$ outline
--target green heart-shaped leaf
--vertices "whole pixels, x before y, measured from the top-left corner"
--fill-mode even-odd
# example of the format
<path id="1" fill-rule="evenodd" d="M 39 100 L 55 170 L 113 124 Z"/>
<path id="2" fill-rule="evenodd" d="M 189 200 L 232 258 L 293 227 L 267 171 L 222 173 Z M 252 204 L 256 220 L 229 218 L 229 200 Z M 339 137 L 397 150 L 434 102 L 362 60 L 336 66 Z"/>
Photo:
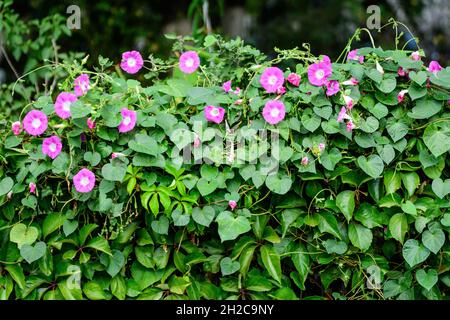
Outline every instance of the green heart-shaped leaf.
<path id="1" fill-rule="evenodd" d="M 213 220 L 215 216 L 215 210 L 210 206 L 205 206 L 204 208 L 194 207 L 192 211 L 192 217 L 196 223 L 200 224 L 204 226 L 208 227 Z"/>
<path id="2" fill-rule="evenodd" d="M 416 272 L 416 279 L 419 284 L 428 291 L 432 289 L 433 286 L 437 283 L 438 279 L 438 274 L 436 270 L 432 269 L 427 272 L 425 270 L 421 269 Z"/>
<path id="3" fill-rule="evenodd" d="M 0 197 L 8 193 L 12 188 L 14 184 L 14 183 L 13 179 L 9 177 L 6 177 L 2 179 L 0 183 Z"/>
<path id="4" fill-rule="evenodd" d="M 204 178 L 200 178 L 197 182 L 197 188 L 203 197 L 210 194 L 216 190 L 218 186 L 218 184 L 217 180 L 213 180 L 209 181 L 208 180 Z"/>
<path id="5" fill-rule="evenodd" d="M 430 254 L 430 251 L 422 244 L 418 241 L 414 239 L 410 239 L 405 242 L 405 243 L 402 250 L 402 253 L 405 260 L 411 268 L 421 263 L 427 259 Z"/>
<path id="6" fill-rule="evenodd" d="M 348 222 L 349 221 L 350 221 L 353 215 L 353 214 L 355 207 L 355 193 L 352 191 L 346 190 L 348 191 L 343 191 L 337 195 L 336 200 L 336 204 L 337 206 L 344 215 Z"/>
<path id="7" fill-rule="evenodd" d="M 41 242 L 36 243 L 34 247 L 28 244 L 25 244 L 21 246 L 20 251 L 20 255 L 30 264 L 44 256 L 47 247 L 45 243 L 41 241 Z"/>
<path id="8" fill-rule="evenodd" d="M 184 214 L 179 210 L 174 210 L 171 215 L 175 226 L 185 226 L 189 223 L 190 219 L 190 217 L 188 214 Z"/>
<path id="9" fill-rule="evenodd" d="M 427 78 L 427 74 L 423 71 L 416 72 L 414 71 L 410 71 L 408 75 L 410 79 L 417 83 L 418 85 L 422 85 L 426 80 Z"/>
<path id="10" fill-rule="evenodd" d="M 234 273 L 240 269 L 240 264 L 238 261 L 234 261 L 230 258 L 228 257 L 226 257 L 221 260 L 220 264 L 222 275 L 225 276 L 230 275 Z"/>
<path id="11" fill-rule="evenodd" d="M 441 110 L 443 104 L 435 100 L 428 98 L 422 98 L 422 99 L 416 101 L 416 106 L 411 109 L 411 112 L 406 113 L 410 118 L 417 119 L 426 119 L 430 118 Z"/>
<path id="12" fill-rule="evenodd" d="M 74 232 L 77 229 L 78 225 L 78 221 L 74 220 L 75 221 L 65 220 L 63 224 L 63 231 L 66 236 L 68 236 Z"/>
<path id="13" fill-rule="evenodd" d="M 24 245 L 26 244 L 30 245 L 32 244 L 37 240 L 38 236 L 38 229 L 32 226 L 28 227 L 24 224 L 20 223 L 21 224 L 17 224 L 11 229 L 10 234 L 10 241 L 16 243 L 18 243 L 17 244 L 19 248 Z"/>
<path id="14" fill-rule="evenodd" d="M 273 192 L 279 194 L 283 194 L 287 193 L 290 189 L 292 184 L 292 180 L 289 176 L 285 175 L 271 174 L 269 175 L 268 175 L 265 182 L 267 187 Z"/>
<path id="15" fill-rule="evenodd" d="M 425 247 L 435 254 L 437 254 L 444 244 L 445 242 L 445 236 L 444 232 L 440 229 L 439 228 L 435 228 L 433 229 L 424 231 L 422 235 L 422 242 Z"/>
<path id="16" fill-rule="evenodd" d="M 161 216 L 159 220 L 152 221 L 151 226 L 153 230 L 154 231 L 159 234 L 167 235 L 168 233 L 169 225 L 169 221 L 167 217 L 163 216 Z"/>
<path id="17" fill-rule="evenodd" d="M 432 189 L 435 194 L 440 198 L 443 199 L 446 195 L 450 193 L 450 179 L 446 179 L 445 182 L 440 178 L 436 178 L 438 179 L 434 179 L 432 183 Z"/>
<path id="18" fill-rule="evenodd" d="M 228 240 L 234 240 L 240 235 L 246 232 L 250 231 L 251 228 L 250 223 L 246 217 L 240 216 L 234 218 L 231 212 L 225 211 L 219 214 L 216 219 L 218 226 L 218 232 L 222 242 Z"/>
<path id="19" fill-rule="evenodd" d="M 424 142 L 427 147 L 435 157 L 439 157 L 441 155 L 450 150 L 450 123 L 444 122 L 440 122 L 438 123 L 433 123 L 427 126 L 424 132 L 423 137 Z"/>
<path id="20" fill-rule="evenodd" d="M 301 121 L 303 125 L 308 131 L 313 132 L 320 126 L 321 122 L 321 118 L 314 114 L 310 115 L 306 114 L 302 114 Z"/>
<path id="21" fill-rule="evenodd" d="M 371 155 L 367 158 L 363 156 L 358 157 L 357 162 L 360 168 L 367 174 L 373 178 L 375 178 L 379 177 L 382 173 L 384 169 L 384 167 L 383 160 L 377 155 Z"/>
<path id="22" fill-rule="evenodd" d="M 328 106 L 324 106 L 326 107 L 314 107 L 313 110 L 315 114 L 327 120 L 329 119 L 332 113 L 332 107 Z"/>

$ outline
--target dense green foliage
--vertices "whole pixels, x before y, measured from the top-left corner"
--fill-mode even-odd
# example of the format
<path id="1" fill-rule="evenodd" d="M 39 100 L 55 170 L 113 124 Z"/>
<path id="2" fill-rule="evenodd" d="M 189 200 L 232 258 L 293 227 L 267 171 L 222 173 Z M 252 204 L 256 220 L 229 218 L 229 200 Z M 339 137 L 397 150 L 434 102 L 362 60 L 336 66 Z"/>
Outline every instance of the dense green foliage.
<path id="1" fill-rule="evenodd" d="M 360 48 L 357 54 L 365 56 L 365 62 L 343 61 L 333 63 L 332 79 L 342 83 L 354 76 L 359 85 L 343 86 L 338 94 L 328 97 L 322 87 L 313 86 L 308 82 L 307 67 L 320 59 L 309 52 L 296 49 L 283 51 L 272 61 L 240 40 L 224 41 L 218 36 L 207 36 L 203 43 L 187 46 L 189 38 L 175 40 L 174 53 L 194 49 L 200 53 L 201 67 L 189 76 L 179 71 L 177 56 L 164 61 L 149 57 L 146 62 L 148 86 L 121 72 L 108 59 L 100 58 L 94 71 L 85 70 L 86 59 L 55 65 L 56 71 L 69 76 L 57 84 L 57 91 L 72 91 L 74 78 L 85 72 L 91 79 L 91 89 L 72 106 L 70 119 L 62 120 L 53 113 L 56 94 L 42 96 L 24 107 L 19 118 L 14 115 L 0 122 L 0 299 L 295 299 L 299 298 L 354 299 L 444 299 L 449 291 L 450 175 L 449 171 L 450 129 L 450 67 L 431 74 L 421 60 L 411 60 L 409 51 Z M 259 83 L 261 71 L 288 60 L 296 62 L 296 70 L 285 70 L 285 76 L 294 71 L 303 78 L 298 87 L 288 84 L 285 95 L 267 94 Z M 42 137 L 11 133 L 10 125 L 31 109 L 42 110 L 49 118 L 49 127 Z M 276 97 L 286 105 L 286 118 L 274 127 L 264 121 L 261 112 L 266 102 Z M 88 168 L 96 174 L 96 186 L 91 193 L 77 193 L 71 179 L 82 168 Z M 60 136 L 64 150 L 53 160 L 41 153 L 42 139 L 51 135 Z M 350 132 L 335 119 L 344 103 L 343 94 L 353 99 L 354 107 L 349 111 L 356 127 Z M 122 107 L 137 110 L 137 126 L 129 133 L 118 133 Z M 219 125 L 205 121 L 203 111 L 208 104 L 226 108 L 225 121 Z M 262 129 L 279 134 L 278 153 L 262 137 L 256 146 L 251 143 Z M 240 96 L 224 92 L 221 85 L 228 80 L 241 88 Z M 182 149 L 192 151 L 193 159 L 204 158 L 201 163 L 183 161 Z M 409 70 L 409 77 L 399 77 L 398 67 Z M 400 104 L 396 97 L 406 88 L 408 92 Z M 96 127 L 90 131 L 87 125 L 88 117 L 95 121 Z M 38 185 L 34 195 L 28 190 L 30 181 Z M 190 148 L 197 138 L 201 140 L 201 149 Z M 272 161 L 279 165 L 275 173 L 269 173 Z M 229 200 L 237 201 L 236 209 L 230 210 Z M 112 160 L 112 153 L 122 154 Z M 229 148 L 230 139 L 236 148 Z"/>

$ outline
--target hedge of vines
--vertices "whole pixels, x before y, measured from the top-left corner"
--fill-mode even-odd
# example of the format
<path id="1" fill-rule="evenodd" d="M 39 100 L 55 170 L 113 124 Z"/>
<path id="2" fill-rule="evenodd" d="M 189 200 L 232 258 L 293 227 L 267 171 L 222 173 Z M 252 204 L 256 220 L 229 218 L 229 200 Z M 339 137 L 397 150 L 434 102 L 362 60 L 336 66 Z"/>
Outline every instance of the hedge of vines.
<path id="1" fill-rule="evenodd" d="M 308 49 L 279 50 L 273 61 L 238 39 L 226 42 L 212 34 L 192 47 L 188 38 L 176 38 L 173 56 L 164 61 L 151 56 L 145 61 L 139 52 L 130 50 L 112 61 L 101 57 L 93 71 L 85 68 L 86 59 L 70 64 L 52 64 L 69 74 L 66 80 L 59 82 L 55 96 L 43 96 L 22 108 L 21 113 L 1 121 L 0 164 L 0 299 L 446 299 L 449 293 L 450 163 L 450 67 L 444 68 L 437 62 L 427 60 L 423 51 L 385 50 L 375 47 L 353 48 L 349 45 L 338 60 L 312 55 Z"/>

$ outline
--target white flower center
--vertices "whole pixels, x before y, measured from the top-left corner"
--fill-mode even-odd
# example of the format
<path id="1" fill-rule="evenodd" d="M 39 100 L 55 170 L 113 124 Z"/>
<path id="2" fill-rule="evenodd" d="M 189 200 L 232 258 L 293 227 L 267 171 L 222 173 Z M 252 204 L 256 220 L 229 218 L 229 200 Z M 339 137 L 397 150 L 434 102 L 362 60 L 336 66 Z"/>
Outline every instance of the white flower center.
<path id="1" fill-rule="evenodd" d="M 69 112 L 70 112 L 70 110 L 71 102 L 69 101 L 67 101 L 63 103 L 62 108 L 64 111 Z"/>
<path id="2" fill-rule="evenodd" d="M 32 125 L 35 129 L 36 129 L 40 127 L 41 125 L 41 120 L 36 118 L 34 120 L 33 118 Z"/>
<path id="3" fill-rule="evenodd" d="M 320 70 L 317 70 L 315 74 L 316 78 L 320 79 L 319 80 L 323 78 L 324 76 L 324 71 L 322 69 L 318 69 Z"/>
<path id="4" fill-rule="evenodd" d="M 278 109 L 275 108 L 271 110 L 270 113 L 271 117 L 276 118 L 279 116 L 280 112 Z"/>
<path id="5" fill-rule="evenodd" d="M 134 67 L 136 64 L 136 60 L 133 58 L 128 58 L 127 63 L 129 67 Z"/>
<path id="6" fill-rule="evenodd" d="M 190 67 L 192 67 L 194 64 L 194 60 L 191 58 L 187 59 L 185 62 L 185 66 Z"/>
<path id="7" fill-rule="evenodd" d="M 84 187 L 86 187 L 89 183 L 89 179 L 87 177 L 83 177 L 80 181 L 80 184 Z"/>
<path id="8" fill-rule="evenodd" d="M 55 152 L 56 150 L 56 145 L 57 144 L 54 143 L 50 144 L 49 148 L 51 152 Z"/>
<path id="9" fill-rule="evenodd" d="M 211 110 L 210 114 L 213 116 L 218 116 L 219 114 L 219 110 L 216 108 L 215 108 Z"/>
<path id="10" fill-rule="evenodd" d="M 131 120 L 132 119 L 128 116 L 126 116 L 123 120 L 123 124 L 127 126 L 128 125 L 130 124 Z"/>
<path id="11" fill-rule="evenodd" d="M 272 75 L 273 76 L 269 76 L 268 81 L 269 84 L 271 85 L 275 85 L 277 82 L 278 78 L 276 76 Z"/>

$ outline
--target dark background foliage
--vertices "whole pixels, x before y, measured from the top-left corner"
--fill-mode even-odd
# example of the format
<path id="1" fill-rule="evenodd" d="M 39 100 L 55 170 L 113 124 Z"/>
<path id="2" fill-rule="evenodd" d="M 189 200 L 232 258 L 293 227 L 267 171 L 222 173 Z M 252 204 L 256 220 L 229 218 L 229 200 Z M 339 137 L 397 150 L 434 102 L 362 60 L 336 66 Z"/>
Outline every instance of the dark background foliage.
<path id="1" fill-rule="evenodd" d="M 202 15 L 202 1 L 165 1 L 159 0 L 153 1 L 102 0 L 98 1 L 80 0 L 51 1 L 45 0 L 31 0 L 29 1 L 15 1 L 12 7 L 24 19 L 41 19 L 52 14 L 60 14 L 67 17 L 66 10 L 69 5 L 78 5 L 81 10 L 81 29 L 73 32 L 72 36 L 62 39 L 61 45 L 64 51 L 84 51 L 95 58 L 100 54 L 109 57 L 117 57 L 119 53 L 134 47 L 146 53 L 154 53 L 164 57 L 170 50 L 170 44 L 162 35 L 167 32 L 175 32 L 179 34 L 187 34 L 204 31 Z M 316 1 L 296 0 L 272 0 L 268 1 L 250 0 L 220 0 L 209 2 L 209 14 L 211 21 L 212 31 L 233 37 L 240 36 L 246 41 L 267 53 L 272 53 L 274 47 L 286 49 L 301 45 L 305 42 L 311 45 L 312 52 L 318 54 L 325 53 L 334 59 L 338 56 L 357 27 L 365 26 L 368 17 L 367 8 L 374 1 L 352 0 L 320 0 Z M 386 23 L 389 18 L 393 17 L 409 26 L 411 31 L 421 40 L 420 44 L 425 50 L 430 58 L 437 60 L 444 64 L 450 59 L 449 51 L 450 45 L 450 0 L 386 0 L 375 2 L 381 8 L 381 24 Z M 377 44 L 386 48 L 393 43 L 393 30 L 380 34 Z M 415 49 L 415 44 L 412 40 L 408 49 Z M 368 38 L 363 38 L 361 46 L 367 44 Z"/>

